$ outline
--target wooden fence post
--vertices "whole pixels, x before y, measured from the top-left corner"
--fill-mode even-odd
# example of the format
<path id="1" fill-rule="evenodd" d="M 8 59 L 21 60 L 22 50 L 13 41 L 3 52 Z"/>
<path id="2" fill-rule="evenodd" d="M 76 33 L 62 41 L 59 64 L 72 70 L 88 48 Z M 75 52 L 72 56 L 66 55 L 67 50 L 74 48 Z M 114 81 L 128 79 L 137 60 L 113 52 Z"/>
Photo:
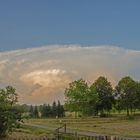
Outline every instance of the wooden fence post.
<path id="1" fill-rule="evenodd" d="M 113 136 L 110 136 L 111 140 L 115 140 L 117 139 Z"/>

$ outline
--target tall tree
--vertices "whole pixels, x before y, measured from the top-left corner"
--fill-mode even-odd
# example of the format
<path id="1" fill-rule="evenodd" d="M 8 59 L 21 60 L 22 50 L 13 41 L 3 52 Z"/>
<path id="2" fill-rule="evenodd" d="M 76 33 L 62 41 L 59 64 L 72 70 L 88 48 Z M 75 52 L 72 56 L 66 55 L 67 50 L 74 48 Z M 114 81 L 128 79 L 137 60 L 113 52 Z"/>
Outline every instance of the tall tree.
<path id="1" fill-rule="evenodd" d="M 59 117 L 63 117 L 64 115 L 64 109 L 63 104 L 62 106 L 59 100 L 58 99 L 57 110 L 57 116 Z"/>
<path id="2" fill-rule="evenodd" d="M 47 117 L 52 117 L 53 115 L 52 107 L 48 104 L 46 107 Z"/>
<path id="3" fill-rule="evenodd" d="M 57 106 L 55 100 L 52 105 L 52 116 L 55 117 L 57 116 Z"/>
<path id="4" fill-rule="evenodd" d="M 135 83 L 137 84 L 137 88 L 136 97 L 137 95 L 136 104 L 136 108 L 139 109 L 140 109 L 140 83 L 139 82 Z"/>
<path id="5" fill-rule="evenodd" d="M 93 84 L 89 87 L 89 91 L 87 95 L 87 102 L 86 106 L 87 104 L 86 110 L 85 110 L 88 115 L 94 115 L 94 116 L 98 114 L 96 107 L 99 100 L 95 85 Z"/>
<path id="6" fill-rule="evenodd" d="M 34 109 L 32 105 L 31 104 L 29 111 L 30 117 L 34 117 Z"/>
<path id="7" fill-rule="evenodd" d="M 65 93 L 64 93 L 66 98 L 66 102 L 65 104 L 66 108 L 67 108 L 72 111 L 79 112 L 83 112 L 85 109 L 85 105 L 87 102 L 87 98 L 86 100 L 87 94 L 89 91 L 88 84 L 82 79 L 79 80 L 77 80 L 69 84 L 69 87 L 65 89 Z"/>
<path id="8" fill-rule="evenodd" d="M 96 91 L 98 95 L 98 102 L 96 106 L 97 112 L 100 112 L 101 115 L 104 115 L 106 111 L 108 112 L 112 109 L 112 105 L 114 102 L 113 90 L 110 82 L 108 82 L 107 78 L 106 78 L 102 76 L 100 76 L 94 83 L 93 85 L 96 87 Z"/>
<path id="9" fill-rule="evenodd" d="M 41 116 L 43 117 L 47 117 L 47 112 L 48 114 L 47 109 L 47 105 L 45 104 L 43 105 L 41 105 L 40 108 Z"/>
<path id="10" fill-rule="evenodd" d="M 120 106 L 124 107 L 123 108 L 127 110 L 127 115 L 129 115 L 132 110 L 136 108 L 137 100 L 137 84 L 131 77 L 127 76 L 121 79 L 116 87 L 116 92 L 118 99 L 120 102 Z"/>
<path id="11" fill-rule="evenodd" d="M 39 117 L 38 107 L 36 105 L 34 108 L 34 117 L 37 118 Z"/>
<path id="12" fill-rule="evenodd" d="M 9 86 L 4 89 L 0 89 L 0 137 L 1 137 L 5 136 L 8 132 L 13 130 L 13 128 L 17 127 L 22 118 L 21 117 L 21 111 L 16 107 L 17 99 L 17 94 L 15 88 L 11 87 L 13 86 Z"/>

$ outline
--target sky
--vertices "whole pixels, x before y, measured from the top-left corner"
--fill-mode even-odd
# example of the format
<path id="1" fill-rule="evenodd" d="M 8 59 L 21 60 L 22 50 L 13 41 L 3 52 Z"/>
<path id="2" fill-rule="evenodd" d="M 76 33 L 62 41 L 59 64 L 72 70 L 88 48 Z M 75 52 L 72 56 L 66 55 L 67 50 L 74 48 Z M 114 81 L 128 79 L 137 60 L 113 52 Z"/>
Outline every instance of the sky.
<path id="1" fill-rule="evenodd" d="M 10 50 L 23 48 L 38 47 L 43 45 L 58 44 L 70 44 L 93 45 L 111 45 L 118 46 L 123 48 L 136 49 L 140 49 L 140 13 L 140 0 L 40 0 L 25 0 L 21 1 L 17 0 L 1 0 L 0 3 L 0 51 Z"/>
<path id="2" fill-rule="evenodd" d="M 122 77 L 129 75 L 135 80 L 140 81 L 140 76 L 139 72 L 140 68 L 140 0 L 40 0 L 42 1 L 36 0 L 0 0 L 0 87 L 2 88 L 8 85 L 11 85 L 15 87 L 19 96 L 19 103 L 35 104 L 52 103 L 55 99 L 55 101 L 59 100 L 64 103 L 65 98 L 64 93 L 65 88 L 68 87 L 69 83 L 80 78 L 85 79 L 90 84 L 94 82 L 99 76 L 106 76 L 112 85 L 114 87 Z"/>

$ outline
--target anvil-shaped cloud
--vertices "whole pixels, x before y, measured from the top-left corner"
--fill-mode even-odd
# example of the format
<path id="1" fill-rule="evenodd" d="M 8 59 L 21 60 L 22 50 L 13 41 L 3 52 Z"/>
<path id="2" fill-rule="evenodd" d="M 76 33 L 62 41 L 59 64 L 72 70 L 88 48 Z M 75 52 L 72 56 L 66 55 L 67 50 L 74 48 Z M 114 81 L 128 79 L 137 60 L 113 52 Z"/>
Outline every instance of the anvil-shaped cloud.
<path id="1" fill-rule="evenodd" d="M 113 46 L 91 46 L 69 45 L 50 45 L 42 47 L 35 48 L 23 49 L 14 51 L 4 52 L 0 52 L 0 79 L 1 87 L 5 86 L 10 85 L 14 86 L 19 94 L 19 100 L 21 103 L 34 104 L 52 103 L 52 101 L 57 100 L 64 101 L 64 90 L 68 85 L 72 81 L 80 78 L 84 78 L 86 80 L 90 83 L 94 82 L 97 77 L 102 75 L 107 77 L 111 81 L 114 86 L 122 76 L 131 75 L 134 79 L 139 80 L 140 78 L 139 69 L 140 71 L 140 51 L 136 50 L 129 50 Z"/>

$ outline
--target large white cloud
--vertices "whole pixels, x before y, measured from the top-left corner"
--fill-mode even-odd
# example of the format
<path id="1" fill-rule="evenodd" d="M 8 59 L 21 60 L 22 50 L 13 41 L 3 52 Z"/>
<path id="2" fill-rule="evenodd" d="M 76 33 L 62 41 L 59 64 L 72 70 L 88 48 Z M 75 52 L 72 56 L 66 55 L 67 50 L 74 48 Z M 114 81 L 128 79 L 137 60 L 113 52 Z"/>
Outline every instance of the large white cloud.
<path id="1" fill-rule="evenodd" d="M 34 104 L 39 103 L 39 104 L 44 103 L 50 103 L 54 100 L 64 100 L 64 90 L 68 85 L 68 83 L 72 81 L 81 77 L 85 79 L 89 82 L 93 82 L 98 76 L 102 75 L 107 77 L 111 81 L 114 86 L 120 78 L 124 76 L 129 75 L 133 77 L 134 79 L 139 80 L 140 78 L 139 69 L 140 71 L 140 51 L 136 50 L 129 50 L 117 47 L 111 46 L 91 46 L 69 45 L 51 45 L 42 47 L 25 49 L 0 53 L 0 77 L 1 87 L 8 85 L 12 85 L 16 87 L 19 94 L 19 98 L 20 102 L 29 104 L 34 103 Z"/>

